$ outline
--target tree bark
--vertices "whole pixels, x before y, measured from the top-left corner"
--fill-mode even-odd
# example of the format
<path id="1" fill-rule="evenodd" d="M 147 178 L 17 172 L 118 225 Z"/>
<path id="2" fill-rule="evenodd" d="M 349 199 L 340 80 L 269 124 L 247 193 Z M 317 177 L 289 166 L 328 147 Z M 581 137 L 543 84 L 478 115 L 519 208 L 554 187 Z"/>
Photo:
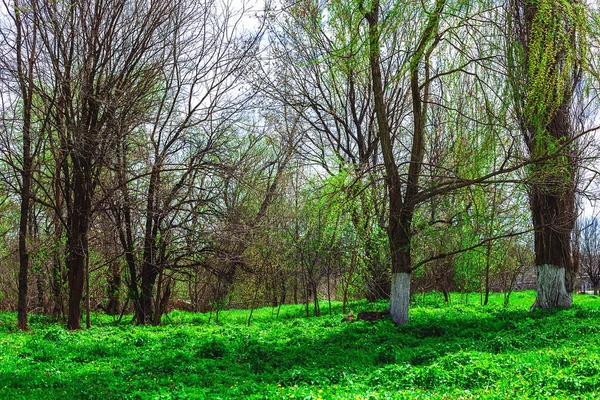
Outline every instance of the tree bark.
<path id="1" fill-rule="evenodd" d="M 89 174 L 89 165 L 86 159 L 80 155 L 72 154 L 72 158 L 74 162 L 73 175 L 73 209 L 71 215 L 67 240 L 67 260 L 66 262 L 68 274 L 69 296 L 68 306 L 69 304 L 67 327 L 71 330 L 77 330 L 81 328 L 80 322 L 81 316 L 81 303 L 83 296 L 83 292 L 85 276 L 86 257 L 88 250 L 88 235 L 91 206 L 91 201 L 89 192 L 88 192 L 91 181 L 86 175 L 86 170 Z"/>
<path id="2" fill-rule="evenodd" d="M 392 319 L 396 325 L 402 325 L 408 321 L 408 312 L 410 297 L 410 288 L 411 274 L 409 273 L 398 272 L 392 274 L 392 292 L 390 298 L 390 314 Z"/>
<path id="3" fill-rule="evenodd" d="M 537 308 L 547 309 L 556 308 L 570 308 L 572 304 L 572 292 L 566 291 L 565 274 L 565 268 L 558 267 L 554 265 L 536 265 L 537 280 L 536 284 L 537 296 L 534 304 L 531 308 L 531 312 Z"/>
<path id="4" fill-rule="evenodd" d="M 574 191 L 549 193 L 549 187 L 534 186 L 531 191 L 530 199 L 532 215 L 535 229 L 534 239 L 537 280 L 536 286 L 537 292 L 537 298 L 531 309 L 542 308 L 570 308 L 572 301 L 572 293 L 574 289 L 575 269 L 571 256 L 571 232 L 573 228 L 575 219 L 574 212 Z M 567 186 L 573 183 L 565 182 Z"/>
<path id="5" fill-rule="evenodd" d="M 530 190 L 530 202 L 533 224 L 535 229 L 534 240 L 538 297 L 531 309 L 540 308 L 567 308 L 571 306 L 574 283 L 577 271 L 572 256 L 571 236 L 574 228 L 576 219 L 575 210 L 575 179 L 576 162 L 573 154 L 567 154 L 567 165 L 562 165 L 561 156 L 538 164 L 534 167 L 539 171 L 533 178 Z M 565 99 L 547 128 L 547 134 L 559 141 L 563 138 L 572 136 L 572 130 L 569 113 L 571 103 L 570 99 Z M 529 145 L 533 155 L 541 152 L 536 148 L 538 140 Z M 558 277 L 557 273 L 562 273 L 563 277 Z M 571 145 L 565 151 L 571 151 Z"/>
<path id="6" fill-rule="evenodd" d="M 141 275 L 141 281 L 138 318 L 138 324 L 151 324 L 153 321 L 153 308 L 154 288 L 159 270 L 155 264 L 157 256 L 157 248 L 156 241 L 158 230 L 157 200 L 156 195 L 160 181 L 160 169 L 162 165 L 158 154 L 155 154 L 156 161 L 152 169 L 147 195 L 146 216 L 143 259 Z"/>

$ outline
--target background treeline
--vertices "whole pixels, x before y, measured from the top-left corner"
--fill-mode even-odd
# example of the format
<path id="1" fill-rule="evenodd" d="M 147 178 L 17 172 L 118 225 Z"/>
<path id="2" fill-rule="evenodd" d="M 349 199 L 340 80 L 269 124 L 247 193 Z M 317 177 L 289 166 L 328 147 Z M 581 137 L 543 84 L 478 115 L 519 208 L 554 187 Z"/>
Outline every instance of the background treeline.
<path id="1" fill-rule="evenodd" d="M 531 266 L 543 264 L 533 233 L 558 226 L 573 265 L 597 290 L 600 279 L 599 223 L 593 218 L 573 224 L 585 198 L 593 200 L 596 148 L 593 141 L 597 116 L 598 9 L 576 1 L 332 1 L 306 0 L 236 5 L 215 0 L 85 0 L 73 4 L 42 0 L 12 0 L 2 7 L 0 64 L 2 102 L 0 126 L 0 307 L 19 311 L 19 326 L 27 328 L 27 311 L 65 317 L 70 329 L 79 329 L 84 309 L 118 315 L 133 312 L 139 324 L 157 324 L 171 307 L 217 312 L 225 308 L 306 303 L 306 314 L 319 315 L 319 300 L 383 299 L 403 284 L 398 274 L 408 275 L 411 291 L 479 291 L 485 304 L 491 290 L 509 293 L 519 285 L 536 281 Z M 548 69 L 533 70 L 534 44 L 519 42 L 519 29 L 544 22 L 545 14 L 562 30 L 553 33 L 574 51 L 554 48 Z M 550 197 L 559 199 L 568 221 L 537 223 L 535 210 L 545 208 L 531 199 Z M 570 128 L 556 136 L 542 134 L 557 124 L 559 114 Z M 519 11 L 533 8 L 543 17 L 532 22 Z"/>

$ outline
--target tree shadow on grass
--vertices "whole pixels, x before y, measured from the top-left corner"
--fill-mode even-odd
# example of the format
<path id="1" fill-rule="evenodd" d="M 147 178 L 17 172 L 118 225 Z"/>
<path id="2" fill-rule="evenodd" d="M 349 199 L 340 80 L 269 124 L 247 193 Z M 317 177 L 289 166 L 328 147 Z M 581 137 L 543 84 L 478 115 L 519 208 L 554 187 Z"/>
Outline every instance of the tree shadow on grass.
<path id="1" fill-rule="evenodd" d="M 256 326 L 226 326 L 208 330 L 205 324 L 183 327 L 136 329 L 136 332 L 115 330 L 114 335 L 128 335 L 118 340 L 89 341 L 82 337 L 73 343 L 73 335 L 59 334 L 51 330 L 39 337 L 33 337 L 19 351 L 23 367 L 6 378 L 7 386 L 17 394 L 17 389 L 33 394 L 44 388 L 49 393 L 64 393 L 71 395 L 84 387 L 87 394 L 111 393 L 132 394 L 146 390 L 175 390 L 178 385 L 205 393 L 219 393 L 238 382 L 251 382 L 255 385 L 291 385 L 325 386 L 364 381 L 370 385 L 381 385 L 393 382 L 398 385 L 426 387 L 440 381 L 442 372 L 450 381 L 461 366 L 475 365 L 462 372 L 460 384 L 467 388 L 495 381 L 497 373 L 478 366 L 474 357 L 491 358 L 508 354 L 574 345 L 583 335 L 600 337 L 596 310 L 575 305 L 571 310 L 541 310 L 531 313 L 524 310 L 479 307 L 472 309 L 451 306 L 437 311 L 413 309 L 410 323 L 397 328 L 389 321 L 342 323 L 340 316 L 283 320 L 274 325 L 265 319 L 258 319 Z M 435 364 L 440 368 L 428 368 Z"/>

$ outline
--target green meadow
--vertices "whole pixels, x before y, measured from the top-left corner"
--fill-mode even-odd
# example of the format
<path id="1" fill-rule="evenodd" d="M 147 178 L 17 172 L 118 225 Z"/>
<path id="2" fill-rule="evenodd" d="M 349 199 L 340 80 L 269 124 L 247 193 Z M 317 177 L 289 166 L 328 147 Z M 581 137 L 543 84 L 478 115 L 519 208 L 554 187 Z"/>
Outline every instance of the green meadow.
<path id="1" fill-rule="evenodd" d="M 303 305 L 283 306 L 278 316 L 272 308 L 256 309 L 248 326 L 249 310 L 231 310 L 222 312 L 216 325 L 214 316 L 176 311 L 169 314 L 161 327 L 135 326 L 127 316 L 119 324 L 111 317 L 93 314 L 91 329 L 72 332 L 44 317 L 31 315 L 31 333 L 15 330 L 16 314 L 0 313 L 0 394 L 3 399 L 423 399 L 494 398 L 600 398 L 600 297 L 576 294 L 572 309 L 566 310 L 529 312 L 535 292 L 513 293 L 509 307 L 502 307 L 502 296 L 495 293 L 489 306 L 480 306 L 478 295 L 453 294 L 451 303 L 444 303 L 439 294 L 414 295 L 409 324 L 397 328 L 388 321 L 342 323 L 341 303 L 333 303 L 330 316 L 327 302 L 322 303 L 323 316 L 306 318 Z M 388 304 L 361 301 L 349 304 L 352 311 L 382 311 Z"/>

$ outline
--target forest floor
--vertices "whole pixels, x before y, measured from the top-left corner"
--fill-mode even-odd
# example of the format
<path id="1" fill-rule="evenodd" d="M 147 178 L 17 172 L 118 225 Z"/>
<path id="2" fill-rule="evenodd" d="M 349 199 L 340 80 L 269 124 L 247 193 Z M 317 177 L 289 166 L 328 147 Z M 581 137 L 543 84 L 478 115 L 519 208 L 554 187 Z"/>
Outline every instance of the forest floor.
<path id="1" fill-rule="evenodd" d="M 174 311 L 162 327 L 144 327 L 132 325 L 130 316 L 117 325 L 111 317 L 93 314 L 91 329 L 71 332 L 41 316 L 31 315 L 31 333 L 15 331 L 16 314 L 0 313 L 0 398 L 5 399 L 288 399 L 382 399 L 533 398 L 600 398 L 600 296 L 576 295 L 571 310 L 528 312 L 535 296 L 533 292 L 513 293 L 509 307 L 502 307 L 502 295 L 494 293 L 488 306 L 479 306 L 479 295 L 453 295 L 450 304 L 443 303 L 439 294 L 415 295 L 410 313 L 411 321 L 398 329 L 389 321 L 341 323 L 341 303 L 334 303 L 331 316 L 326 301 L 321 304 L 323 316 L 306 318 L 302 306 L 283 306 L 278 318 L 273 308 L 254 310 L 251 326 L 247 326 L 249 310 L 222 311 L 219 326 L 208 315 Z M 348 307 L 355 312 L 386 310 L 387 303 L 355 302 Z"/>

